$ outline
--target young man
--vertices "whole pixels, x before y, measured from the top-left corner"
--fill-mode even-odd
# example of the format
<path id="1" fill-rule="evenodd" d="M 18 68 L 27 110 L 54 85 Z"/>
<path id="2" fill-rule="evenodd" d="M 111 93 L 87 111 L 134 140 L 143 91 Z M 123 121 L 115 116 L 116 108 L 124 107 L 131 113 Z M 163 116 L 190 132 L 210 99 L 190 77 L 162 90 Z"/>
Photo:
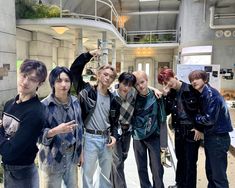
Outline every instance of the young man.
<path id="1" fill-rule="evenodd" d="M 124 161 L 126 160 L 128 153 L 130 145 L 131 133 L 131 127 L 130 125 L 132 116 L 134 111 L 136 95 L 137 93 L 135 89 L 132 87 L 135 85 L 136 79 L 134 75 L 130 73 L 124 72 L 118 77 L 118 87 L 114 92 L 115 100 L 120 109 L 118 124 L 119 129 L 118 130 L 119 134 L 119 138 L 113 148 L 113 159 L 111 175 L 111 179 L 113 186 L 113 188 L 127 188 L 124 172 Z"/>
<path id="2" fill-rule="evenodd" d="M 58 188 L 62 186 L 68 188 L 78 188 L 78 180 L 77 165 L 81 163 L 80 158 L 82 151 L 82 140 L 83 124 L 81 116 L 81 110 L 78 98 L 69 94 L 72 86 L 72 75 L 69 69 L 65 67 L 60 67 L 56 66 L 49 74 L 49 81 L 52 91 L 47 97 L 42 100 L 42 102 L 45 106 L 46 116 L 46 121 L 43 132 L 40 138 L 39 161 L 39 166 L 41 170 L 42 187 Z"/>
<path id="3" fill-rule="evenodd" d="M 114 80 L 116 76 L 116 70 L 109 65 L 105 65 L 100 67 L 97 72 L 97 78 L 98 82 L 96 86 L 92 86 L 88 83 L 83 82 L 82 73 L 85 66 L 93 56 L 99 56 L 99 50 L 94 50 L 89 52 L 81 54 L 79 57 L 77 57 L 71 67 L 71 71 L 73 75 L 75 88 L 79 98 L 81 106 L 82 112 L 82 116 L 84 123 L 85 128 L 83 152 L 84 156 L 83 173 L 83 187 L 88 188 L 94 187 L 93 183 L 93 179 L 94 173 L 97 168 L 97 161 L 101 170 L 99 174 L 99 187 L 102 188 L 111 187 L 111 183 L 109 181 L 111 169 L 112 161 L 112 148 L 116 141 L 117 137 L 117 120 L 116 110 L 111 103 L 113 99 L 113 95 L 109 91 L 108 89 Z"/>
<path id="4" fill-rule="evenodd" d="M 197 176 L 197 169 L 198 151 L 200 144 L 200 140 L 202 137 L 202 127 L 195 123 L 194 119 L 194 115 L 200 110 L 198 105 L 199 101 L 199 93 L 190 85 L 177 79 L 172 69 L 163 69 L 158 76 L 158 82 L 164 86 L 163 89 L 164 100 L 165 104 L 165 108 L 167 115 L 171 114 L 172 118 L 172 125 L 174 129 L 175 133 L 175 150 L 177 159 L 176 178 L 176 185 L 170 186 L 168 188 L 196 188 Z"/>
<path id="5" fill-rule="evenodd" d="M 34 160 L 38 151 L 37 145 L 36 144 L 44 124 L 44 108 L 38 98 L 36 92 L 45 80 L 47 76 L 47 71 L 46 67 L 42 62 L 33 60 L 25 60 L 20 67 L 19 78 L 17 84 L 18 94 L 15 98 L 10 100 L 5 104 L 3 112 L 2 123 L 0 130 L 0 153 L 2 157 L 4 172 L 4 188 L 23 188 L 26 186 L 33 188 L 38 188 L 39 184 L 38 171 L 34 164 Z"/>
<path id="6" fill-rule="evenodd" d="M 148 88 L 148 79 L 146 73 L 143 71 L 137 71 L 132 73 L 136 76 L 136 82 L 135 86 L 138 92 L 135 108 L 132 120 L 133 136 L 133 144 L 135 156 L 140 182 L 141 188 L 147 188 L 151 187 L 158 188 L 164 188 L 163 179 L 163 167 L 161 163 L 160 156 L 160 131 L 164 131 L 161 129 L 167 127 L 161 125 L 166 125 L 166 117 L 163 102 L 161 99 L 157 99 L 153 91 Z M 153 180 L 153 185 L 151 185 L 148 175 L 147 155 L 149 155 L 149 162 Z M 167 138 L 165 135 L 165 141 Z"/>
<path id="7" fill-rule="evenodd" d="M 204 125 L 204 145 L 206 157 L 206 173 L 208 181 L 208 188 L 228 188 L 229 186 L 226 173 L 227 165 L 227 153 L 229 149 L 230 143 L 230 138 L 229 134 L 233 129 L 228 109 L 226 103 L 224 99 L 217 90 L 211 87 L 208 83 L 208 76 L 206 72 L 201 70 L 195 70 L 189 74 L 189 80 L 193 87 L 200 92 L 200 101 L 201 113 L 196 115 L 195 119 L 197 123 Z"/>

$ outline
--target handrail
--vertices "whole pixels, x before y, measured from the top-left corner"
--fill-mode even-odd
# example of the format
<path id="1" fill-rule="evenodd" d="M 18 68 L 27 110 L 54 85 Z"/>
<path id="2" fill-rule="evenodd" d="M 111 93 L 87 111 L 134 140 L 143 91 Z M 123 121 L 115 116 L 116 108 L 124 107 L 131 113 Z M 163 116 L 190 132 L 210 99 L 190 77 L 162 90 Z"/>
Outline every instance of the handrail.
<path id="1" fill-rule="evenodd" d="M 128 31 L 127 34 L 127 43 L 130 44 L 147 44 L 164 43 L 176 43 L 177 41 L 177 31 L 175 30 L 154 30 L 152 31 Z"/>
<path id="2" fill-rule="evenodd" d="M 163 30 L 143 31 L 128 31 L 123 27 L 119 27 L 120 25 L 120 21 L 119 17 L 120 17 L 113 4 L 110 0 L 95 0 L 95 15 L 83 14 L 75 13 L 63 12 L 62 10 L 62 17 L 72 17 L 82 19 L 90 19 L 98 21 L 102 21 L 107 23 L 113 25 L 116 29 L 121 35 L 128 45 L 129 44 L 145 44 L 166 43 L 177 43 L 177 34 L 176 30 Z M 98 16 L 98 9 L 97 5 L 98 3 L 102 3 L 110 8 L 110 18 L 111 19 L 100 16 Z"/>

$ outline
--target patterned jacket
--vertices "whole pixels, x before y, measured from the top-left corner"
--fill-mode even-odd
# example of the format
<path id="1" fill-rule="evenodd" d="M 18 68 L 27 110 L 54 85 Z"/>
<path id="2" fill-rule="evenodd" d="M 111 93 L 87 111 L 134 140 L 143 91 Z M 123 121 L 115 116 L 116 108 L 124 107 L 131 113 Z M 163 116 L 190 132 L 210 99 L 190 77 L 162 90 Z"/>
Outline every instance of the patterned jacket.
<path id="1" fill-rule="evenodd" d="M 56 105 L 54 104 L 52 95 L 51 94 L 41 102 L 46 106 L 46 119 L 47 121 L 45 127 L 44 125 L 44 130 L 39 142 L 40 143 L 39 152 L 39 160 L 40 168 L 45 171 L 50 172 L 58 172 L 62 170 L 66 164 L 66 159 L 65 161 L 64 155 L 66 152 L 67 147 L 72 140 L 64 136 L 64 134 L 59 134 L 53 137 L 48 139 L 47 136 L 49 130 L 59 125 L 60 123 L 60 118 L 57 112 L 58 110 Z M 76 128 L 75 133 L 73 140 L 75 137 L 75 142 L 74 144 L 75 148 L 73 154 L 73 163 L 78 164 L 82 148 L 82 134 L 83 124 L 81 116 L 81 110 L 79 102 L 77 98 L 71 95 L 71 104 L 74 112 L 75 120 L 78 125 Z"/>

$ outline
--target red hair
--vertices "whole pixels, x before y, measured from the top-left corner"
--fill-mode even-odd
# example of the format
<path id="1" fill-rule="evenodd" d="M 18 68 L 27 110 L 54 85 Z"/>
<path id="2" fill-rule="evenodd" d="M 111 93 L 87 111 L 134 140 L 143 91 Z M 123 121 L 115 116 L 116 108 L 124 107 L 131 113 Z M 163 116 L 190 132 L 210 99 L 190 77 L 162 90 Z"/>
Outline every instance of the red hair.
<path id="1" fill-rule="evenodd" d="M 175 74 L 172 69 L 170 69 L 166 68 L 168 69 L 164 69 L 161 71 L 160 72 L 158 75 L 158 82 L 162 85 L 171 78 L 174 78 L 175 76 Z"/>

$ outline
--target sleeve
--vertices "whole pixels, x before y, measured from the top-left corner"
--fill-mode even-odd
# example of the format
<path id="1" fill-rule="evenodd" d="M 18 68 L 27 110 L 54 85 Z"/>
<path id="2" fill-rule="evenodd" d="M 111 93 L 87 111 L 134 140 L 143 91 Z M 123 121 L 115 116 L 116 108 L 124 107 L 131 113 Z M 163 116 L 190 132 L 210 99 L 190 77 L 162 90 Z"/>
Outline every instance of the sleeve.
<path id="1" fill-rule="evenodd" d="M 206 96 L 206 105 L 204 102 L 203 111 L 202 110 L 201 114 L 197 114 L 195 118 L 196 122 L 197 123 L 203 125 L 211 126 L 212 125 L 217 121 L 219 114 L 220 110 L 220 106 L 221 104 L 218 97 L 213 95 L 211 96 Z"/>
<path id="2" fill-rule="evenodd" d="M 163 100 L 161 97 L 158 101 L 159 111 L 159 115 L 157 116 L 159 116 L 160 132 L 160 147 L 163 148 L 167 148 L 168 144 L 167 128 L 166 119 L 166 114 L 163 102 Z"/>
<path id="3" fill-rule="evenodd" d="M 75 90 L 77 94 L 82 90 L 85 84 L 82 77 L 82 73 L 87 62 L 88 63 L 92 57 L 92 55 L 88 52 L 86 53 L 84 53 L 77 57 L 73 63 L 70 68 L 73 78 L 73 83 Z"/>
<path id="4" fill-rule="evenodd" d="M 45 117 L 43 125 L 43 129 L 41 134 L 39 138 L 39 143 L 44 145 L 49 146 L 51 143 L 54 137 L 50 138 L 47 138 L 48 131 L 52 128 L 51 127 L 48 121 L 49 119 L 49 115 L 50 113 L 47 106 L 42 102 L 45 106 L 44 107 L 44 117 Z"/>
<path id="5" fill-rule="evenodd" d="M 6 139 L 4 135 L 4 131 L 3 127 L 1 128 L 0 133 L 0 152 L 3 157 L 8 159 L 9 160 L 15 160 L 16 158 L 27 150 L 29 146 L 37 142 L 39 136 L 40 136 L 43 125 L 43 120 L 44 122 L 42 115 L 38 113 L 35 114 L 35 111 L 31 111 L 31 113 L 26 116 L 20 123 L 19 129 L 17 131 L 14 136 L 10 139 Z"/>

